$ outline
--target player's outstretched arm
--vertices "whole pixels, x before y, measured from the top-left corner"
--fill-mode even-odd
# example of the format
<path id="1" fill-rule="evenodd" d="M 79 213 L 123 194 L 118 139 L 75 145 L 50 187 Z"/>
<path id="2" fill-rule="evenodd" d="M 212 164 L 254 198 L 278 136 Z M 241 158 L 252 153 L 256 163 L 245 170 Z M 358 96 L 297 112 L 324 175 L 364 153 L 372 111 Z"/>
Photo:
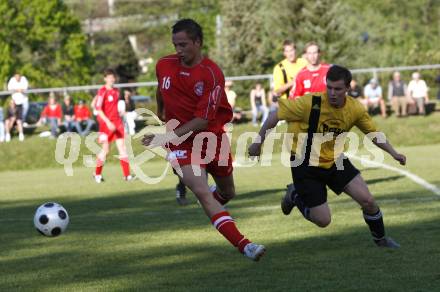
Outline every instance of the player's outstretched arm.
<path id="1" fill-rule="evenodd" d="M 157 112 L 158 117 L 161 121 L 165 121 L 164 107 L 163 103 L 163 99 L 159 89 L 159 87 L 157 87 L 156 94 Z"/>
<path id="2" fill-rule="evenodd" d="M 180 144 L 188 138 L 192 133 L 204 130 L 208 125 L 208 120 L 196 117 L 188 122 L 180 126 L 178 120 L 172 120 L 167 122 L 167 128 L 171 131 L 168 131 L 164 134 L 145 134 L 142 140 L 142 144 L 145 146 L 155 147 L 160 146 L 164 146 L 168 143 L 171 142 L 176 145 Z"/>
<path id="3" fill-rule="evenodd" d="M 267 134 L 271 130 L 276 126 L 279 121 L 278 116 L 278 110 L 273 110 L 275 111 L 271 111 L 268 117 L 261 128 L 258 134 L 258 135 L 254 141 L 249 147 L 248 149 L 248 153 L 250 157 L 259 156 L 261 152 L 261 146 L 265 139 Z"/>
<path id="4" fill-rule="evenodd" d="M 385 137 L 384 134 L 380 142 L 378 141 L 377 137 L 374 137 L 372 140 L 373 143 L 378 147 L 389 154 L 397 161 L 402 165 L 405 165 L 406 163 L 406 156 L 397 152 L 394 148 L 388 141 Z"/>

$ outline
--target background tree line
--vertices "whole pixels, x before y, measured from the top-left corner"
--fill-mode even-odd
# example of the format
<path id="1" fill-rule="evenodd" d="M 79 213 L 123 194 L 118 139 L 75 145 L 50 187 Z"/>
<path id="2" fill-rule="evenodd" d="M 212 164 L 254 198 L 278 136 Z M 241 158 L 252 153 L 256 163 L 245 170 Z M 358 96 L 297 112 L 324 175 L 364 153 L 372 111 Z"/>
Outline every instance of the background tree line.
<path id="1" fill-rule="evenodd" d="M 343 64 L 350 68 L 378 67 L 440 63 L 440 0 L 419 0 L 415 1 L 383 0 L 360 1 L 354 0 L 294 0 L 240 0 L 204 0 L 200 1 L 168 0 L 129 1 L 117 0 L 111 12 L 107 0 L 88 1 L 84 0 L 5 0 L 0 2 L 0 79 L 4 83 L 18 70 L 29 78 L 32 87 L 46 87 L 101 83 L 101 70 L 107 67 L 117 68 L 123 82 L 128 81 L 155 80 L 154 66 L 159 57 L 174 52 L 170 39 L 170 27 L 177 18 L 193 17 L 204 26 L 205 38 L 204 51 L 221 65 L 227 75 L 262 74 L 271 72 L 274 65 L 283 58 L 281 45 L 284 39 L 291 39 L 296 42 L 300 53 L 305 43 L 313 40 L 321 45 L 325 62 Z M 119 19 L 116 25 L 98 32 L 87 32 L 85 23 L 92 23 L 98 19 Z M 136 36 L 139 51 L 133 52 L 128 36 Z M 143 73 L 139 65 L 139 59 L 148 59 L 153 62 L 146 65 L 147 71 Z M 437 72 L 427 71 L 424 77 L 431 81 Z"/>

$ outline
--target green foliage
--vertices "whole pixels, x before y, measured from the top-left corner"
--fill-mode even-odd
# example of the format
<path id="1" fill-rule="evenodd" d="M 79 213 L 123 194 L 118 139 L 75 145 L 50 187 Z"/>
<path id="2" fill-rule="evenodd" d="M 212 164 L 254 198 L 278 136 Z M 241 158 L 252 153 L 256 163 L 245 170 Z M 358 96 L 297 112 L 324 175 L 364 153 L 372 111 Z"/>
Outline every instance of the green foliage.
<path id="1" fill-rule="evenodd" d="M 367 33 L 369 37 L 360 51 L 358 51 L 358 57 L 355 63 L 359 67 L 412 65 L 423 64 L 433 64 L 440 63 L 440 54 L 437 40 L 440 36 L 440 2 L 436 0 L 402 1 L 396 1 L 390 0 L 386 1 L 376 0 L 365 2 L 353 0 L 345 1 L 350 4 L 356 13 L 353 16 L 353 29 L 360 33 Z"/>
<path id="2" fill-rule="evenodd" d="M 342 1 L 324 0 L 318 1 L 306 1 L 299 14 L 297 28 L 300 33 L 297 36 L 299 46 L 304 48 L 304 44 L 313 40 L 318 43 L 322 52 L 322 60 L 329 63 L 343 64 L 350 67 L 353 59 L 360 48 L 360 42 L 356 36 L 356 32 L 348 25 L 347 16 L 354 14 L 352 9 Z"/>
<path id="3" fill-rule="evenodd" d="M 69 12 L 62 0 L 22 0 L 20 1 L 2 1 L 0 5 L 0 25 L 2 29 L 0 33 L 0 80 L 7 81 L 14 72 L 18 71 L 27 77 L 33 87 L 39 87 L 62 86 L 76 84 L 86 84 L 90 82 L 90 66 L 94 63 L 87 48 L 87 43 L 77 18 Z"/>
<path id="4" fill-rule="evenodd" d="M 95 58 L 94 77 L 94 83 L 102 83 L 103 78 L 102 73 L 104 69 L 109 68 L 115 69 L 119 77 L 119 83 L 135 82 L 139 72 L 138 60 L 130 45 L 127 33 L 116 31 L 114 32 L 102 32 L 93 36 L 95 44 L 92 50 Z"/>
<path id="5" fill-rule="evenodd" d="M 281 45 L 284 39 L 293 39 L 298 45 L 297 53 L 301 53 L 304 44 L 313 40 L 318 42 L 323 51 L 323 59 L 328 62 L 341 64 L 351 68 L 361 68 L 440 63 L 440 53 L 437 40 L 440 36 L 440 2 L 436 0 L 405 1 L 391 0 L 359 1 L 355 0 L 341 1 L 324 0 L 312 1 L 291 1 L 285 0 L 263 1 L 241 1 L 227 0 L 221 2 L 221 14 L 223 25 L 216 52 L 216 56 L 224 68 L 227 75 L 240 75 L 262 73 L 271 73 L 273 65 L 283 58 Z"/>

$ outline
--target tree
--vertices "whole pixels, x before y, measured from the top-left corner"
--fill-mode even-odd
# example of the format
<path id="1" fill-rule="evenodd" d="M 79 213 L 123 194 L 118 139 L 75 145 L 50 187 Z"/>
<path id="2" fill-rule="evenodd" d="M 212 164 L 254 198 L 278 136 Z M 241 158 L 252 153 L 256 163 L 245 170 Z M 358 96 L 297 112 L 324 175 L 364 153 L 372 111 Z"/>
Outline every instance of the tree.
<path id="1" fill-rule="evenodd" d="M 61 86 L 75 84 L 86 84 L 90 82 L 90 68 L 93 62 L 87 46 L 87 40 L 81 29 L 78 19 L 72 14 L 68 10 L 61 0 L 26 0 L 16 1 L 10 0 L 0 2 L 0 25 L 2 29 L 0 33 L 0 79 L 5 81 L 17 71 L 27 76 L 33 87 L 44 87 Z"/>
<path id="2" fill-rule="evenodd" d="M 353 64 L 353 60 L 361 45 L 360 41 L 347 18 L 347 15 L 352 15 L 353 12 L 350 7 L 343 3 L 343 1 L 325 0 L 319 0 L 315 1 L 305 1 L 304 5 L 301 9 L 299 14 L 297 27 L 299 33 L 298 37 L 300 47 L 306 43 L 304 42 L 314 41 L 318 43 L 322 52 L 322 57 L 326 62 L 342 64 L 349 67 Z"/>

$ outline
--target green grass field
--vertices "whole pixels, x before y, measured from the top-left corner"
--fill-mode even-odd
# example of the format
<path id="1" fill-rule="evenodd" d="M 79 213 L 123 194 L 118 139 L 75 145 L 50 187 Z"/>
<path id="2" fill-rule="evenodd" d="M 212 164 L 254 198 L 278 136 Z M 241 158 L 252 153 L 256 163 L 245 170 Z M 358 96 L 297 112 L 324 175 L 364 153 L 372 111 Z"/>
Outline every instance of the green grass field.
<path id="1" fill-rule="evenodd" d="M 6 151 L 18 151 L 20 163 L 33 155 L 35 160 L 28 161 L 31 170 L 22 170 L 22 165 L 6 162 L 8 155 L 1 157 L 0 162 L 9 163 L 11 170 L 0 171 L 0 291 L 26 290 L 31 291 L 173 291 L 440 291 L 440 253 L 438 246 L 440 239 L 440 197 L 402 174 L 380 168 L 366 168 L 357 163 L 383 211 L 388 234 L 403 246 L 398 250 L 380 249 L 374 246 L 359 208 L 345 195 L 337 196 L 330 192 L 329 199 L 333 221 L 327 229 L 321 229 L 304 220 L 297 210 L 287 217 L 280 212 L 279 202 L 284 193 L 284 187 L 290 180 L 290 171 L 280 164 L 279 156 L 275 156 L 271 167 L 236 168 L 235 177 L 238 196 L 228 206 L 242 232 L 251 239 L 266 246 L 268 251 L 259 263 L 252 262 L 241 255 L 215 231 L 191 194 L 191 205 L 182 208 L 176 205 L 174 187 L 177 179 L 170 173 L 160 184 L 148 185 L 138 180 L 131 182 L 122 181 L 120 167 L 114 163 L 106 166 L 104 172 L 106 182 L 97 186 L 91 178 L 92 170 L 76 163 L 73 177 L 66 176 L 62 167 L 52 162 L 44 169 L 34 147 L 41 147 L 39 138 L 33 136 L 24 143 L 10 142 Z M 424 138 L 415 143 L 399 143 L 398 149 L 408 156 L 408 166 L 400 167 L 387 156 L 385 163 L 409 171 L 440 188 L 437 167 L 440 163 L 438 137 L 432 137 L 438 129 L 439 122 L 431 132 L 422 134 Z M 35 209 L 47 200 L 62 203 L 69 213 L 71 222 L 66 234 L 56 238 L 46 238 L 36 233 L 32 222 Z M 144 164 L 143 170 L 150 175 L 159 175 L 166 164 L 160 159 Z M 385 128 L 394 129 L 401 127 L 402 121 L 387 119 Z M 427 118 L 438 123 L 438 117 L 432 116 Z M 239 131 L 254 129 L 244 125 Z M 418 121 L 406 119 L 403 123 L 414 123 Z M 419 132 L 429 131 L 421 127 Z"/>

